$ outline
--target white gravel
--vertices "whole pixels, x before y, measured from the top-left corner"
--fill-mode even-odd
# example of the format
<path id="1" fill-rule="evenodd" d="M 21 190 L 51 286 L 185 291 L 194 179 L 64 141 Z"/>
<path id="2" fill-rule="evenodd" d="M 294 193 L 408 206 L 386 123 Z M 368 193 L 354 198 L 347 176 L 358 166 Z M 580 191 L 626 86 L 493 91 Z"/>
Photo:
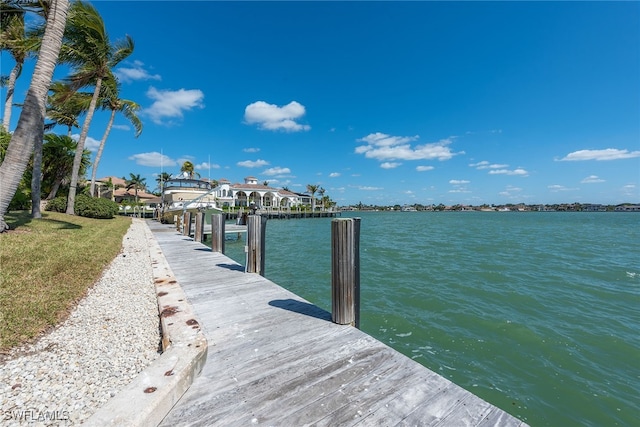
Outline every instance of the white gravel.
<path id="1" fill-rule="evenodd" d="M 160 335 L 158 310 L 147 239 L 149 230 L 143 220 L 133 219 L 132 225 L 123 239 L 123 249 L 65 322 L 32 345 L 23 347 L 12 353 L 18 355 L 0 363 L 0 426 L 29 425 L 79 425 L 159 356 Z"/>

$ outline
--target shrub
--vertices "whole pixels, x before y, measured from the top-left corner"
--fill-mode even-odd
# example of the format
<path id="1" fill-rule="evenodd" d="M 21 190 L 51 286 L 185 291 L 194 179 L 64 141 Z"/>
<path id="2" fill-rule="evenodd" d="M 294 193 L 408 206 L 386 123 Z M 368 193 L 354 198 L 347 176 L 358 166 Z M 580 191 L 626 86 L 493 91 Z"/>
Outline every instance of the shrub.
<path id="1" fill-rule="evenodd" d="M 16 210 L 27 210 L 31 209 L 31 201 L 30 192 L 25 192 L 18 189 L 11 201 L 7 209 L 11 211 Z"/>
<path id="2" fill-rule="evenodd" d="M 74 209 L 77 215 L 90 218 L 107 219 L 113 218 L 118 212 L 118 204 L 108 199 L 100 198 L 94 198 L 81 194 L 76 197 Z"/>
<path id="3" fill-rule="evenodd" d="M 89 218 L 106 219 L 112 219 L 118 212 L 118 206 L 115 202 L 102 198 L 93 198 L 89 196 L 81 194 L 76 195 L 74 210 L 76 215 Z M 67 197 L 57 197 L 47 203 L 45 210 L 63 213 L 66 212 L 67 201 Z"/>
<path id="4" fill-rule="evenodd" d="M 48 201 L 48 202 L 45 208 L 46 211 L 50 211 L 62 213 L 66 212 L 67 198 L 65 197 L 58 197 Z"/>
<path id="5" fill-rule="evenodd" d="M 160 219 L 161 223 L 166 224 L 173 224 L 174 222 L 174 217 L 175 213 L 173 212 L 167 212 L 163 213 Z"/>

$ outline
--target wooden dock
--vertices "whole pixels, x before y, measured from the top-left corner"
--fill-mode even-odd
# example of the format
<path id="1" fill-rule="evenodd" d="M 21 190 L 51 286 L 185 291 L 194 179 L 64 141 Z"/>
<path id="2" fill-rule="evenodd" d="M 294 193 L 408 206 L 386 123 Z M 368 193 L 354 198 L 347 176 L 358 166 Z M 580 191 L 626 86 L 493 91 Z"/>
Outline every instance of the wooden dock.
<path id="1" fill-rule="evenodd" d="M 149 220 L 149 225 L 178 281 L 189 299 L 208 341 L 208 358 L 202 373 L 162 422 L 162 426 L 245 426 L 249 425 L 292 426 L 312 425 L 325 426 L 526 426 L 523 422 L 479 398 L 352 326 L 343 326 L 332 323 L 330 314 L 257 274 L 244 273 L 244 268 L 227 257 L 176 232 L 174 227 Z"/>

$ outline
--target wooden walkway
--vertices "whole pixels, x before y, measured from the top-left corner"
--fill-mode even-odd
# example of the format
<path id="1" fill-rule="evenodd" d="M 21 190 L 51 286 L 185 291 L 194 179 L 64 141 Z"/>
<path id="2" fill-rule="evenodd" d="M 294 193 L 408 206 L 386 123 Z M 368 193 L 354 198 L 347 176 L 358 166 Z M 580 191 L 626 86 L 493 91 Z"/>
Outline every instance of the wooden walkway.
<path id="1" fill-rule="evenodd" d="M 526 424 L 454 384 L 354 327 L 337 325 L 330 321 L 330 314 L 257 274 L 244 273 L 244 268 L 228 258 L 176 232 L 173 227 L 149 221 L 149 225 L 178 281 L 189 299 L 208 341 L 208 358 L 202 373 L 162 422 L 162 426 L 238 426 L 261 425 L 286 427 L 308 425 L 331 426 L 522 426 Z M 331 284 L 321 284 L 329 293 Z"/>

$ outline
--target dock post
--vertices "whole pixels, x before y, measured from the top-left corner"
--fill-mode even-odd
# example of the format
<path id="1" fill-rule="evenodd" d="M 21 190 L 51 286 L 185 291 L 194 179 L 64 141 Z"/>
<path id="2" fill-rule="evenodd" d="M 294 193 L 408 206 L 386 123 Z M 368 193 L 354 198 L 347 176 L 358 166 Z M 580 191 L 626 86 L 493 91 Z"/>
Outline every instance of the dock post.
<path id="1" fill-rule="evenodd" d="M 246 272 L 253 273 L 257 273 L 264 277 L 265 261 L 265 234 L 267 218 L 266 216 L 256 215 L 248 215 L 247 220 L 247 253 Z"/>
<path id="2" fill-rule="evenodd" d="M 194 241 L 198 242 L 202 242 L 203 241 L 204 231 L 204 212 L 197 212 L 195 218 L 195 220 Z"/>
<path id="3" fill-rule="evenodd" d="M 212 251 L 222 253 L 224 254 L 225 250 L 225 223 L 224 214 L 211 214 L 212 236 Z"/>
<path id="4" fill-rule="evenodd" d="M 180 232 L 180 223 L 181 217 L 177 215 L 174 215 L 174 222 L 176 229 L 176 231 Z"/>
<path id="5" fill-rule="evenodd" d="M 190 212 L 185 212 L 184 214 L 183 229 L 183 235 L 188 236 L 188 238 L 191 234 L 191 225 L 192 213 Z"/>
<path id="6" fill-rule="evenodd" d="M 332 295 L 332 322 L 343 325 L 350 324 L 359 329 L 360 319 L 360 258 L 359 251 L 360 229 L 360 218 L 332 219 L 331 230 L 332 252 L 332 271 L 331 275 Z"/>

